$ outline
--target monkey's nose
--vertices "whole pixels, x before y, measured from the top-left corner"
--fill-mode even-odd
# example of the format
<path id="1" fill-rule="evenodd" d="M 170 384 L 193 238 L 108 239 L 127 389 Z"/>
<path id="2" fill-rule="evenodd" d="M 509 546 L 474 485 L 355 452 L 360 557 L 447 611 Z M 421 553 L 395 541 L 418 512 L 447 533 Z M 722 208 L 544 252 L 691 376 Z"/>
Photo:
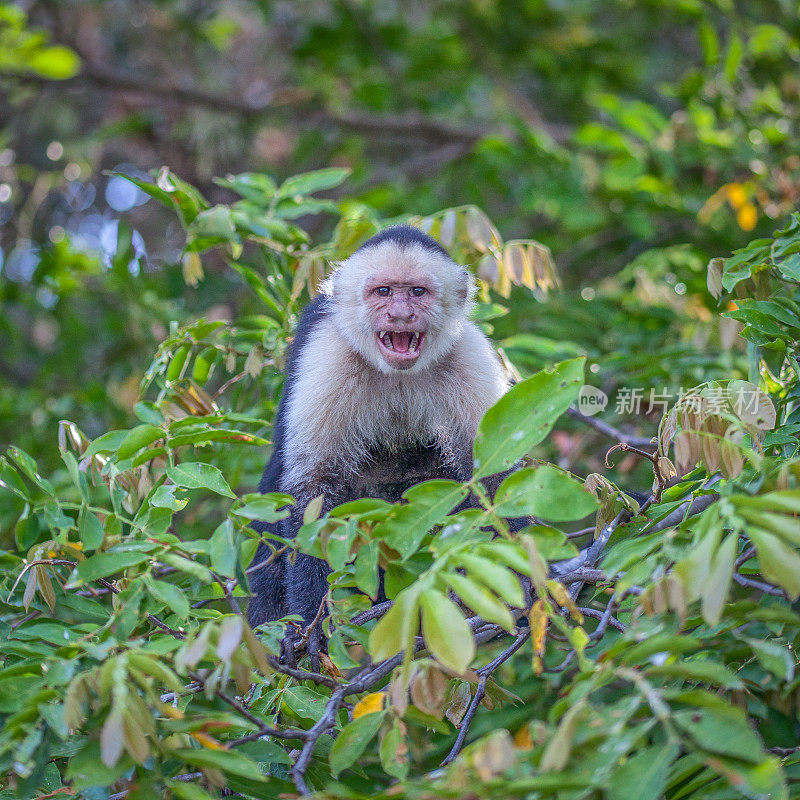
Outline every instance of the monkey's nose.
<path id="1" fill-rule="evenodd" d="M 416 314 L 412 309 L 394 308 L 386 311 L 386 316 L 389 321 L 410 322 L 416 318 Z"/>

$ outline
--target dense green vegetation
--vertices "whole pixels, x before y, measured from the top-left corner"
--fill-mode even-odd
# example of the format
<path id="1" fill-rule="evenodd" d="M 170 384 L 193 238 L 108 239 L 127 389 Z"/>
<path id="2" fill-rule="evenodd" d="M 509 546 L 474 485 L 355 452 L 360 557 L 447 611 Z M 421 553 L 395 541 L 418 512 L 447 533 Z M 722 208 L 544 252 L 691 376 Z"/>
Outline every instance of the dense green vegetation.
<path id="1" fill-rule="evenodd" d="M 800 579 L 800 216 L 795 211 L 800 184 L 800 18 L 791 3 L 427 2 L 408 8 L 375 2 L 69 2 L 0 6 L 0 494 L 0 798 L 270 798 L 312 791 L 323 797 L 791 798 L 800 793 L 799 611 Z M 481 423 L 471 482 L 433 481 L 410 490 L 403 505 L 364 499 L 322 515 L 310 505 L 298 540 L 271 545 L 324 557 L 334 570 L 321 621 L 329 643 L 320 674 L 286 668 L 277 658 L 288 620 L 250 630 L 243 617 L 257 536 L 248 523 L 279 518 L 289 497 L 252 494 L 266 460 L 287 346 L 297 315 L 330 267 L 383 225 L 404 218 L 432 233 L 481 280 L 475 317 L 493 338 L 517 383 Z M 525 463 L 480 510 L 450 513 L 479 480 L 525 458 Z M 587 419 L 574 412 L 587 384 L 605 393 L 606 410 Z M 544 521 L 512 535 L 504 521 L 524 513 Z M 389 602 L 372 607 L 383 568 Z M 620 493 L 620 488 L 650 492 L 641 506 Z"/>

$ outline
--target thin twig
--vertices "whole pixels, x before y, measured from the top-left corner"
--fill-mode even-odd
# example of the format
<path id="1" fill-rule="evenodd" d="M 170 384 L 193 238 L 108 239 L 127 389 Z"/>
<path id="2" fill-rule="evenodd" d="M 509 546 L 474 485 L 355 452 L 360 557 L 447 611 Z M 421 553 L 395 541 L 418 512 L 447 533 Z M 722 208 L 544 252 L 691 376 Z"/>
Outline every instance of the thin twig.
<path id="1" fill-rule="evenodd" d="M 147 613 L 146 617 L 154 624 L 177 639 L 184 640 L 186 635 L 181 632 L 168 626 L 153 614 Z M 54 559 L 41 559 L 28 563 L 25 568 L 26 570 L 33 566 L 42 564 L 55 565 L 63 565 L 70 566 L 74 568 L 77 564 L 73 561 L 66 559 Z M 109 592 L 115 594 L 119 594 L 120 590 L 110 582 L 102 578 L 98 578 L 94 580 Z"/>
<path id="2" fill-rule="evenodd" d="M 597 418 L 585 415 L 575 406 L 571 405 L 568 410 L 570 416 L 614 441 L 636 447 L 654 447 L 652 437 L 649 438 L 626 434 Z"/>
<path id="3" fill-rule="evenodd" d="M 442 768 L 455 759 L 463 746 L 470 725 L 485 694 L 487 680 L 495 670 L 512 656 L 524 643 L 530 637 L 530 627 L 520 632 L 512 644 L 500 653 L 496 658 L 477 670 L 479 678 L 475 693 L 465 714 L 460 724 L 458 735 L 449 753 L 441 763 Z"/>
<path id="4" fill-rule="evenodd" d="M 291 548 L 287 545 L 285 545 L 273 551 L 267 558 L 255 565 L 248 567 L 245 571 L 248 576 L 257 571 L 272 564 L 277 558 Z"/>
<path id="5" fill-rule="evenodd" d="M 219 689 L 214 692 L 216 696 L 235 710 L 242 716 L 258 728 L 258 735 L 253 738 L 259 738 L 266 735 L 273 736 L 277 738 L 298 739 L 304 740 L 309 732 L 299 729 L 277 729 L 265 725 L 262 720 L 253 714 L 250 710 L 237 700 L 231 697 Z M 204 679 L 198 674 L 188 670 L 189 676 L 200 685 L 204 687 L 205 683 Z"/>
<path id="6" fill-rule="evenodd" d="M 305 779 L 305 774 L 313 754 L 317 742 L 322 735 L 335 726 L 337 713 L 348 696 L 366 691 L 384 678 L 397 666 L 402 662 L 403 652 L 376 665 L 365 668 L 353 681 L 335 690 L 328 701 L 321 717 L 306 733 L 306 739 L 300 754 L 292 769 L 291 773 L 296 787 L 301 795 L 309 795 L 310 791 Z"/>
<path id="7" fill-rule="evenodd" d="M 304 680 L 309 680 L 319 684 L 327 686 L 332 689 L 340 688 L 341 684 L 331 677 L 315 672 L 290 667 L 284 664 L 277 658 L 273 656 L 268 656 L 268 660 L 271 666 L 277 671 L 301 681 Z"/>
<path id="8" fill-rule="evenodd" d="M 174 776 L 170 779 L 174 781 L 189 782 L 196 780 L 203 777 L 203 772 L 195 772 L 193 773 L 187 773 Z M 131 787 L 120 792 L 115 793 L 109 796 L 108 800 L 125 800 L 133 789 L 135 787 Z"/>
<path id="9" fill-rule="evenodd" d="M 736 582 L 745 587 L 756 589 L 766 594 L 784 597 L 785 593 L 783 590 L 773 585 L 744 576 L 734 571 L 733 578 Z"/>
<path id="10" fill-rule="evenodd" d="M 618 449 L 624 452 L 631 452 L 644 458 L 651 463 L 656 483 L 656 487 L 651 498 L 653 503 L 658 503 L 667 484 L 667 478 L 661 474 L 660 457 L 658 451 L 648 452 L 630 444 L 623 442 L 612 447 L 606 452 L 605 459 L 605 463 L 606 467 L 610 468 L 609 457 L 611 453 Z"/>
<path id="11" fill-rule="evenodd" d="M 756 554 L 756 551 L 754 547 L 747 547 L 743 552 L 734 562 L 734 570 L 738 570 L 742 565 Z"/>
<path id="12" fill-rule="evenodd" d="M 312 621 L 300 632 L 300 643 L 305 646 L 312 632 L 320 621 L 327 606 L 327 601 L 328 595 L 326 591 L 320 603 L 316 614 Z"/>
<path id="13" fill-rule="evenodd" d="M 381 616 L 389 610 L 393 604 L 393 601 L 384 601 L 386 602 L 380 603 L 365 611 L 360 613 L 352 618 L 351 623 L 353 625 L 361 625 L 366 622 Z"/>
<path id="14" fill-rule="evenodd" d="M 579 607 L 578 609 L 584 616 L 600 620 L 600 622 L 595 630 L 590 634 L 590 638 L 594 639 L 598 639 L 602 636 L 609 624 L 616 629 L 622 632 L 626 630 L 626 626 L 613 616 L 611 612 L 613 605 L 611 602 L 603 612 L 587 607 Z"/>

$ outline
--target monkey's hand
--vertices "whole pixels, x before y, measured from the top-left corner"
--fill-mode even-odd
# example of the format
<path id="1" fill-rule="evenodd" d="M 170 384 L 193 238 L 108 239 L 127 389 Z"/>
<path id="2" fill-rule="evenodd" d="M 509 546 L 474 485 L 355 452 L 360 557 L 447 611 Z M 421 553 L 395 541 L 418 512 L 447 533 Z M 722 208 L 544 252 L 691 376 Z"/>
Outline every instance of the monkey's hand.
<path id="1" fill-rule="evenodd" d="M 281 644 L 281 655 L 280 659 L 282 663 L 294 669 L 297 667 L 297 652 L 301 650 L 304 636 L 296 630 L 292 630 L 285 635 Z M 305 652 L 310 658 L 310 667 L 313 672 L 320 672 L 320 659 L 321 635 L 317 624 L 305 635 Z"/>
<path id="2" fill-rule="evenodd" d="M 293 669 L 297 668 L 297 662 L 296 649 L 302 640 L 300 633 L 296 629 L 292 629 L 285 634 L 281 642 L 281 651 L 280 662 Z"/>

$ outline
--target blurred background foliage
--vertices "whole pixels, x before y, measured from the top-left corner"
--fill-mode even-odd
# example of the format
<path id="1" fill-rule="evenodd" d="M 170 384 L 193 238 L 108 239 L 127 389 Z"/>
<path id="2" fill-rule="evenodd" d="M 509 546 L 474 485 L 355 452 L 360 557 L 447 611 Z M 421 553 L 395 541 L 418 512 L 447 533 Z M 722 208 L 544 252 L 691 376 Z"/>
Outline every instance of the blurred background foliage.
<path id="1" fill-rule="evenodd" d="M 236 195 L 214 176 L 246 172 L 267 173 L 277 179 L 323 167 L 347 167 L 351 178 L 325 194 L 330 203 L 296 210 L 300 223 L 315 241 L 328 241 L 341 215 L 388 219 L 471 203 L 485 210 L 505 240 L 534 238 L 550 248 L 565 289 L 547 296 L 515 286 L 503 316 L 493 320 L 495 336 L 523 373 L 578 352 L 587 352 L 598 384 L 611 393 L 632 374 L 639 386 L 676 388 L 739 373 L 735 320 L 713 321 L 704 277 L 706 262 L 766 233 L 796 205 L 800 182 L 800 17 L 794 2 L 667 1 L 432 0 L 408 4 L 346 0 L 209 2 L 205 0 L 29 0 L 0 8 L 0 442 L 16 441 L 48 466 L 57 464 L 51 447 L 59 418 L 69 417 L 90 437 L 130 423 L 142 369 L 170 326 L 202 315 L 214 321 L 263 312 L 263 306 L 217 250 L 203 255 L 201 280 L 196 260 L 182 261 L 184 231 L 170 212 L 115 172 L 143 177 L 164 165 L 199 189 L 211 204 L 232 202 Z M 287 333 L 299 298 L 293 298 L 282 323 Z"/>
<path id="2" fill-rule="evenodd" d="M 151 611 L 189 615 L 193 637 L 204 619 L 214 626 L 233 583 L 209 582 L 205 563 L 236 584 L 237 598 L 245 598 L 244 570 L 255 547 L 245 499 L 262 471 L 293 322 L 329 266 L 386 223 L 407 217 L 436 236 L 482 278 L 476 316 L 520 378 L 564 360 L 586 356 L 586 378 L 611 396 L 604 418 L 627 433 L 654 435 L 667 404 L 698 383 L 749 379 L 771 395 L 772 423 L 745 467 L 730 440 L 715 448 L 700 434 L 726 435 L 730 419 L 682 412 L 675 460 L 730 477 L 720 506 L 669 535 L 636 533 L 680 506 L 701 473 L 689 473 L 648 519 L 619 527 L 602 568 L 625 575 L 620 597 L 631 628 L 598 661 L 623 663 L 614 690 L 582 683 L 584 640 L 567 650 L 579 670 L 541 678 L 527 666 L 506 674 L 527 703 L 476 718 L 476 734 L 503 726 L 518 730 L 513 746 L 559 772 L 569 760 L 576 719 L 593 691 L 590 730 L 573 746 L 579 781 L 622 787 L 614 798 L 660 796 L 675 754 L 657 735 L 649 748 L 613 768 L 649 728 L 625 729 L 636 715 L 675 724 L 698 738 L 670 773 L 670 797 L 684 796 L 703 783 L 710 797 L 788 797 L 797 785 L 797 617 L 782 600 L 797 597 L 798 280 L 800 217 L 786 225 L 800 193 L 800 14 L 796 3 L 730 0 L 0 0 L 0 547 L 3 548 L 4 770 L 12 761 L 18 794 L 62 791 L 60 771 L 39 744 L 68 734 L 20 677 L 14 658 L 39 667 L 52 656 L 47 638 L 103 626 L 121 657 L 80 638 L 52 659 L 58 691 L 137 654 L 136 630 L 171 664 L 172 649 L 150 629 Z M 650 486 L 653 470 L 630 451 L 605 468 L 603 456 L 610 442 L 562 418 L 535 455 L 592 480 L 603 497 L 598 525 L 619 511 L 607 478 L 634 489 Z M 748 710 L 722 709 L 706 692 L 660 696 L 626 666 L 697 647 L 710 657 L 663 674 L 736 691 L 727 701 Z M 120 751 L 98 760 L 95 739 L 50 753 L 76 774 L 91 771 L 86 798 L 108 798 L 108 788 L 132 764 Z M 124 570 L 137 561 L 122 602 L 106 587 L 105 606 L 62 585 L 56 551 L 91 565 L 83 571 L 87 584 Z M 483 791 L 506 766 L 510 743 L 487 741 L 466 754 Z M 443 741 L 429 749 L 431 715 L 411 729 L 412 756 L 421 770 L 439 762 Z M 117 733 L 123 714 L 107 714 L 108 698 L 95 705 L 85 730 Z M 180 758 L 214 774 L 213 737 Z M 142 763 L 150 750 L 128 729 L 128 753 Z M 548 637 L 546 662 L 562 661 L 564 639 Z M 664 453 L 677 432 L 677 416 L 658 430 Z M 150 796 L 178 762 L 129 797 Z M 281 701 L 302 716 L 309 695 Z M 271 720 L 274 697 L 255 699 Z M 207 797 L 175 783 L 175 796 Z M 428 777 L 409 796 L 429 796 Z M 641 581 L 641 602 L 623 593 Z M 636 775 L 660 771 L 646 789 Z M 206 725 L 210 702 L 191 724 Z M 592 540 L 595 526 L 569 532 Z"/>

